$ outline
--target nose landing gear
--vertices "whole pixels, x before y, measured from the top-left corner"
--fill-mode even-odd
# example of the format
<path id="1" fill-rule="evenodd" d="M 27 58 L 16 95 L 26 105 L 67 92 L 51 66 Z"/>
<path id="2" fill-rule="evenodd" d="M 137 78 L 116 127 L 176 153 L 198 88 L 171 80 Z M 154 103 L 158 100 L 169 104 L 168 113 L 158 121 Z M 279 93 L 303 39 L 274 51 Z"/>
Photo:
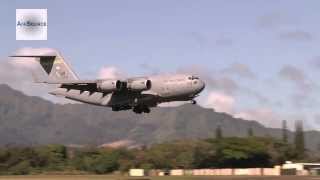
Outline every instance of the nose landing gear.
<path id="1" fill-rule="evenodd" d="M 145 113 L 150 113 L 150 108 L 146 106 L 136 106 L 133 108 L 133 112 L 138 113 L 136 114 L 141 114 L 142 112 Z"/>
<path id="2" fill-rule="evenodd" d="M 191 104 L 195 104 L 193 105 L 197 104 L 197 101 L 196 100 L 191 100 Z"/>

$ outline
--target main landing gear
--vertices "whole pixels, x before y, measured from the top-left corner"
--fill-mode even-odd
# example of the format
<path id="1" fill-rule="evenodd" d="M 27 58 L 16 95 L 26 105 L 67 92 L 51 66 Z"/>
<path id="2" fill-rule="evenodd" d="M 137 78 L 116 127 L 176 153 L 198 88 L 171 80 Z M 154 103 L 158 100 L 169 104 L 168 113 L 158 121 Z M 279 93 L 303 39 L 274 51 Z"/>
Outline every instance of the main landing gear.
<path id="1" fill-rule="evenodd" d="M 197 104 L 197 101 L 196 100 L 191 100 L 191 104 L 195 104 L 193 105 Z"/>
<path id="2" fill-rule="evenodd" d="M 146 113 L 150 113 L 150 108 L 146 106 L 136 106 L 133 108 L 133 112 L 138 113 L 136 114 Z"/>

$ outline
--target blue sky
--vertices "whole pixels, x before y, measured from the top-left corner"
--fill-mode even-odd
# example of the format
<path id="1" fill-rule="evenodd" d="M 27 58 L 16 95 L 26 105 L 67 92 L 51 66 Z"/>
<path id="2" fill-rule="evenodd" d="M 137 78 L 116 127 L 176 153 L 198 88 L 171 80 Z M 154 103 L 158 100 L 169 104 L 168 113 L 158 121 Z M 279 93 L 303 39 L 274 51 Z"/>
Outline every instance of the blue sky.
<path id="1" fill-rule="evenodd" d="M 256 1 L 250 0 L 234 1 L 203 0 L 197 1 L 187 0 L 179 1 L 171 0 L 151 1 L 145 0 L 129 1 L 55 1 L 37 0 L 19 1 L 5 0 L 0 2 L 0 18 L 1 22 L 0 37 L 1 42 L 0 57 L 5 61 L 7 56 L 17 49 L 24 47 L 47 47 L 59 49 L 70 62 L 80 77 L 95 78 L 102 67 L 112 66 L 129 75 L 144 75 L 150 73 L 155 69 L 160 72 L 166 72 L 187 71 L 205 76 L 213 84 L 209 85 L 201 100 L 205 106 L 227 106 L 229 110 L 221 109 L 235 115 L 242 113 L 242 117 L 257 118 L 266 125 L 277 126 L 281 124 L 279 119 L 287 119 L 291 122 L 301 118 L 309 128 L 318 129 L 320 123 L 317 119 L 320 115 L 317 109 L 319 97 L 317 81 L 320 76 L 317 62 L 320 56 L 319 48 L 320 16 L 318 9 L 320 5 L 320 1 L 266 0 Z M 15 41 L 15 12 L 16 8 L 48 8 L 48 41 Z M 294 98 L 304 102 L 299 105 L 293 104 Z M 243 72 L 249 72 L 250 76 L 243 76 Z M 222 98 L 221 102 L 215 102 L 215 98 Z M 230 87 L 226 83 L 234 85 Z M 210 96 L 213 102 L 209 102 Z"/>

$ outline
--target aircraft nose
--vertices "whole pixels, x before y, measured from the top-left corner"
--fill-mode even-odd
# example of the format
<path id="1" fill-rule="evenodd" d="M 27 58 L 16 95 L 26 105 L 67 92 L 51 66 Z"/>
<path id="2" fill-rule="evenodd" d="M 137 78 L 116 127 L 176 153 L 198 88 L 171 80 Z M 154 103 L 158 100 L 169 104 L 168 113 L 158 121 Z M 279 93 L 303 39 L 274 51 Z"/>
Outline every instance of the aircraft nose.
<path id="1" fill-rule="evenodd" d="M 199 81 L 199 85 L 200 87 L 199 92 L 200 92 L 205 88 L 205 84 L 204 81 L 200 80 Z"/>
<path id="2" fill-rule="evenodd" d="M 196 89 L 195 89 L 197 94 L 201 92 L 205 87 L 205 83 L 201 80 L 197 80 L 197 84 L 196 82 L 197 86 L 196 84 Z"/>

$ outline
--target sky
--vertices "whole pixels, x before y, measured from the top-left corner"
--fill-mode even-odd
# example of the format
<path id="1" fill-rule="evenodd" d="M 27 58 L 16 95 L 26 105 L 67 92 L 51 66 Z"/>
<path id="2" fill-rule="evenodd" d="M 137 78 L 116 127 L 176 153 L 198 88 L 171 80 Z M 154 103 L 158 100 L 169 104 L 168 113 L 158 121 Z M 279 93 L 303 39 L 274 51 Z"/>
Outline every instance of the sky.
<path id="1" fill-rule="evenodd" d="M 320 98 L 319 88 L 320 68 L 319 35 L 320 29 L 318 8 L 320 4 L 318 0 L 301 1 L 287 0 L 225 0 L 163 0 L 159 1 L 139 0 L 134 1 L 114 0 L 105 1 L 101 0 L 83 1 L 70 0 L 66 1 L 30 0 L 23 1 L 5 0 L 0 2 L 0 40 L 1 44 L 0 53 L 0 83 L 5 83 L 30 95 L 40 96 L 56 102 L 64 102 L 47 94 L 47 90 L 51 88 L 33 84 L 28 72 L 25 67 L 13 65 L 6 57 L 20 48 L 37 48 L 42 47 L 58 49 L 69 62 L 80 77 L 86 79 L 109 77 L 121 77 L 168 73 L 188 73 L 199 75 L 207 84 L 206 89 L 198 99 L 200 105 L 207 108 L 212 108 L 216 111 L 229 113 L 236 117 L 252 120 L 256 120 L 269 127 L 281 127 L 281 120 L 287 120 L 291 128 L 296 120 L 302 120 L 307 129 L 320 130 L 320 113 L 318 109 Z M 15 17 L 16 9 L 30 9 L 43 8 L 48 9 L 48 41 L 15 41 Z"/>

